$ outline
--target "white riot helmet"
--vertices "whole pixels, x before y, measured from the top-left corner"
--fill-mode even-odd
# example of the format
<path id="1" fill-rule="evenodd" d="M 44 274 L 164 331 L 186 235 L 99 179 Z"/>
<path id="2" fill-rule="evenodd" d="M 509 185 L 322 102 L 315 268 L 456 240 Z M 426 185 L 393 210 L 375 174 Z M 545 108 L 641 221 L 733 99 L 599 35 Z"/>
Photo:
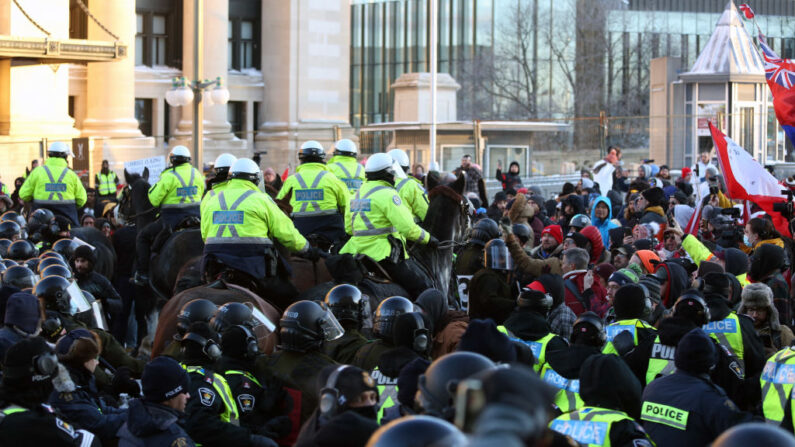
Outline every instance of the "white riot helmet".
<path id="1" fill-rule="evenodd" d="M 217 157 L 214 164 L 214 168 L 216 179 L 220 180 L 224 180 L 228 178 L 228 174 L 232 164 L 238 159 L 231 154 L 227 153 L 223 153 Z"/>
<path id="2" fill-rule="evenodd" d="M 66 143 L 62 142 L 54 142 L 49 146 L 48 151 L 48 156 L 53 157 L 58 157 L 65 158 L 69 155 L 73 155 L 69 147 Z"/>
<path id="3" fill-rule="evenodd" d="M 386 153 L 390 156 L 404 169 L 408 169 L 410 164 L 409 158 L 405 151 L 401 149 L 395 148 Z"/>
<path id="4" fill-rule="evenodd" d="M 172 165 L 176 165 L 189 162 L 191 161 L 191 156 L 190 152 L 188 148 L 182 145 L 178 145 L 173 147 L 169 155 L 170 162 Z"/>
<path id="5" fill-rule="evenodd" d="M 334 148 L 335 155 L 342 155 L 355 157 L 357 154 L 357 149 L 356 145 L 352 140 L 348 139 L 341 139 L 335 143 Z"/>
<path id="6" fill-rule="evenodd" d="M 233 163 L 229 171 L 229 176 L 233 179 L 241 179 L 248 180 L 257 185 L 260 183 L 261 171 L 258 165 L 253 160 L 246 158 L 240 158 Z"/>
<path id="7" fill-rule="evenodd" d="M 386 153 L 377 153 L 369 157 L 365 165 L 365 174 L 374 174 L 383 171 L 387 174 L 397 177 L 404 178 L 405 174 L 399 165 L 393 160 L 391 156 Z"/>
<path id="8" fill-rule="evenodd" d="M 305 162 L 323 162 L 325 155 L 324 149 L 320 143 L 314 140 L 310 140 L 303 143 L 299 151 L 298 157 L 300 161 Z"/>

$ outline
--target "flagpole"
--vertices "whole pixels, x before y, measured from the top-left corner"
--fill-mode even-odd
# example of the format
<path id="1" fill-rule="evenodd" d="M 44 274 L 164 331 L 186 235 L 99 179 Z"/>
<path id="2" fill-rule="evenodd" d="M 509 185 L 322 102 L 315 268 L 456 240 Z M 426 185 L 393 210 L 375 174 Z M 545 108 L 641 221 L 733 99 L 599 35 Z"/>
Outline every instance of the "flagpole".
<path id="1" fill-rule="evenodd" d="M 436 138 L 437 116 L 437 33 L 438 29 L 437 16 L 437 0 L 430 0 L 430 11 L 429 15 L 430 27 L 430 40 L 429 38 L 430 51 L 431 93 L 431 121 L 429 138 L 431 157 L 431 165 L 436 165 Z"/>

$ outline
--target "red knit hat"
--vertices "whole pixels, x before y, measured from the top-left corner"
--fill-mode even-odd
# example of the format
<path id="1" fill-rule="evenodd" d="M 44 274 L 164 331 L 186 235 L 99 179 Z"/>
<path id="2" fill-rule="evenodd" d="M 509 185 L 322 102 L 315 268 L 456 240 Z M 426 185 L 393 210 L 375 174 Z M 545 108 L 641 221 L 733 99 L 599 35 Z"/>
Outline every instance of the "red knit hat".
<path id="1" fill-rule="evenodd" d="M 534 281 L 526 286 L 527 289 L 534 290 L 544 293 L 547 293 L 546 289 L 543 284 L 539 281 Z"/>
<path id="2" fill-rule="evenodd" d="M 692 172 L 691 168 L 687 167 L 683 167 L 681 171 L 681 177 L 683 178 L 692 173 Z"/>
<path id="3" fill-rule="evenodd" d="M 548 234 L 554 238 L 557 242 L 559 244 L 563 242 L 563 235 L 561 227 L 558 225 L 549 225 L 542 230 L 542 235 Z"/>

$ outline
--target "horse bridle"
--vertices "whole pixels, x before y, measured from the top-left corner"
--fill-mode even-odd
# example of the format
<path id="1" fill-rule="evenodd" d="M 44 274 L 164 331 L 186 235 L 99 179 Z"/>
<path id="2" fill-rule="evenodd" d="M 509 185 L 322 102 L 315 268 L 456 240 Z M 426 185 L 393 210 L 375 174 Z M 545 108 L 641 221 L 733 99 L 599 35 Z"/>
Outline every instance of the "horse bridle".
<path id="1" fill-rule="evenodd" d="M 131 221 L 139 217 L 144 216 L 157 210 L 157 207 L 151 207 L 143 211 L 130 215 L 131 216 L 124 215 L 125 220 Z M 129 184 L 123 190 L 122 195 L 122 199 L 118 206 L 122 207 L 121 206 L 123 202 L 130 201 L 130 207 L 132 207 L 131 198 L 130 199 L 131 189 Z"/>

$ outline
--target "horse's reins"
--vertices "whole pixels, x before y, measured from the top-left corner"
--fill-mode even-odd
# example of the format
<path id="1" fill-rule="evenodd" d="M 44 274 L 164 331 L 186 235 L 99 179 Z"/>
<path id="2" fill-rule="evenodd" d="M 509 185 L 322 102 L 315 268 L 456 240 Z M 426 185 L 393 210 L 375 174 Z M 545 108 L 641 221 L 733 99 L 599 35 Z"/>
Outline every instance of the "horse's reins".
<path id="1" fill-rule="evenodd" d="M 135 219 L 139 217 L 147 214 L 157 210 L 157 208 L 155 207 L 150 207 L 150 208 L 141 212 L 133 214 L 133 215 L 127 217 L 128 220 Z"/>

